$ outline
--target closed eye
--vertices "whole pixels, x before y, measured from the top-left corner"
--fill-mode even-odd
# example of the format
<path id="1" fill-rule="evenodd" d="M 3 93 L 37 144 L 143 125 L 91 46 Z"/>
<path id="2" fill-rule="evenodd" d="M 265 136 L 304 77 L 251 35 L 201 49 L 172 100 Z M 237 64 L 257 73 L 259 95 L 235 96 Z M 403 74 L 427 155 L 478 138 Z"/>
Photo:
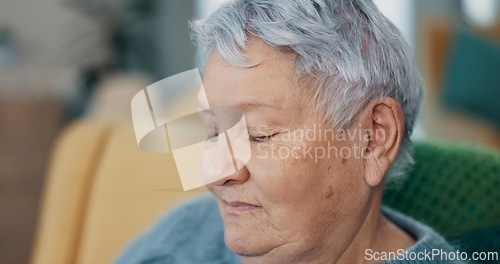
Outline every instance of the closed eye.
<path id="1" fill-rule="evenodd" d="M 271 135 L 255 136 L 249 136 L 250 141 L 253 142 L 259 143 L 266 142 L 272 139 L 272 137 L 276 135 L 278 133 L 276 133 Z"/>

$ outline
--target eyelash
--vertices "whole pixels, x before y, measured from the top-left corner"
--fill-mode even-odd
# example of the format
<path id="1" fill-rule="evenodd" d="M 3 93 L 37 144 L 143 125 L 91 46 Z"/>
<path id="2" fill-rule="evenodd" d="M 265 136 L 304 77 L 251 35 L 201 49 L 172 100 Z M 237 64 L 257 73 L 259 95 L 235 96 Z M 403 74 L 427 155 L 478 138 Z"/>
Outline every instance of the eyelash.
<path id="1" fill-rule="evenodd" d="M 251 142 L 260 143 L 266 142 L 272 139 L 277 133 L 273 133 L 275 134 L 260 136 L 253 136 L 249 135 L 249 139 Z M 219 134 L 215 134 L 215 135 L 210 136 L 206 139 L 208 140 L 216 138 L 220 135 Z"/>
<path id="2" fill-rule="evenodd" d="M 251 142 L 260 143 L 266 142 L 270 140 L 271 138 L 277 134 L 277 133 L 270 135 L 266 135 L 257 137 L 249 136 Z"/>

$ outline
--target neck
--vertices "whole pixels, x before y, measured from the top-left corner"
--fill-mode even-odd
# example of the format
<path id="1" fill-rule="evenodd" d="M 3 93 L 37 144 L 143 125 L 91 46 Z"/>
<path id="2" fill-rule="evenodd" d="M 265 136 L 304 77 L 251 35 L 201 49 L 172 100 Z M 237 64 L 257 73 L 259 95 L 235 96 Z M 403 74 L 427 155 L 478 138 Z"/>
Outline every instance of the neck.
<path id="1" fill-rule="evenodd" d="M 369 206 L 368 212 L 361 227 L 347 248 L 342 253 L 335 263 L 339 264 L 348 263 L 368 263 L 365 257 L 365 251 L 369 249 L 373 252 L 395 252 L 400 249 L 406 249 L 415 243 L 414 239 L 386 218 L 381 211 L 381 202 L 382 191 L 376 193 L 372 203 Z"/>

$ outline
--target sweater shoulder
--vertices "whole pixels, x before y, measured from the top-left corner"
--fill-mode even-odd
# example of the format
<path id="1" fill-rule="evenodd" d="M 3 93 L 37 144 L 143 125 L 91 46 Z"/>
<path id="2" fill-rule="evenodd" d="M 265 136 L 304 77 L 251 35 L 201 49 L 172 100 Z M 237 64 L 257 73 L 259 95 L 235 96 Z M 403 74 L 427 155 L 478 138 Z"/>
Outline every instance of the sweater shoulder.
<path id="1" fill-rule="evenodd" d="M 222 222 L 215 199 L 210 195 L 204 195 L 191 200 L 177 207 L 163 216 L 149 229 L 141 235 L 129 245 L 115 263 L 208 263 L 230 263 L 223 260 L 231 257 L 229 252 L 224 243 L 224 234 Z"/>
<path id="2" fill-rule="evenodd" d="M 385 262 L 387 264 L 411 264 L 416 263 L 421 264 L 432 263 L 461 264 L 466 262 L 453 258 L 457 251 L 440 235 L 430 227 L 410 217 L 400 213 L 387 207 L 383 207 L 382 212 L 388 219 L 410 235 L 415 239 L 416 243 L 409 248 L 398 251 L 397 259 L 390 260 Z"/>

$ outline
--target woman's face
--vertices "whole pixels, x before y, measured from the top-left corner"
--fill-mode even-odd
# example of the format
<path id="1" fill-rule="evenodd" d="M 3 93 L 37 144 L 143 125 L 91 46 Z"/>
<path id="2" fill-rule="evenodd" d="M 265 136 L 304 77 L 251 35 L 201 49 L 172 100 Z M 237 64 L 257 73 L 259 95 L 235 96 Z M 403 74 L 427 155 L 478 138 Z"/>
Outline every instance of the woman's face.
<path id="1" fill-rule="evenodd" d="M 359 127 L 345 131 L 334 130 L 321 123 L 321 117 L 294 87 L 294 56 L 277 52 L 259 40 L 253 39 L 246 54 L 251 61 L 261 61 L 260 65 L 250 68 L 236 68 L 214 53 L 209 59 L 203 80 L 210 107 L 223 106 L 237 107 L 243 111 L 246 119 L 251 145 L 251 159 L 243 169 L 232 175 L 209 185 L 209 189 L 217 199 L 225 229 L 225 241 L 228 248 L 249 262 L 290 262 L 314 256 L 315 252 L 329 247 L 333 256 L 344 250 L 360 228 L 369 206 L 369 189 L 363 179 L 364 166 L 362 149 L 365 143 L 364 135 Z M 301 87 L 305 89 L 315 87 Z"/>

